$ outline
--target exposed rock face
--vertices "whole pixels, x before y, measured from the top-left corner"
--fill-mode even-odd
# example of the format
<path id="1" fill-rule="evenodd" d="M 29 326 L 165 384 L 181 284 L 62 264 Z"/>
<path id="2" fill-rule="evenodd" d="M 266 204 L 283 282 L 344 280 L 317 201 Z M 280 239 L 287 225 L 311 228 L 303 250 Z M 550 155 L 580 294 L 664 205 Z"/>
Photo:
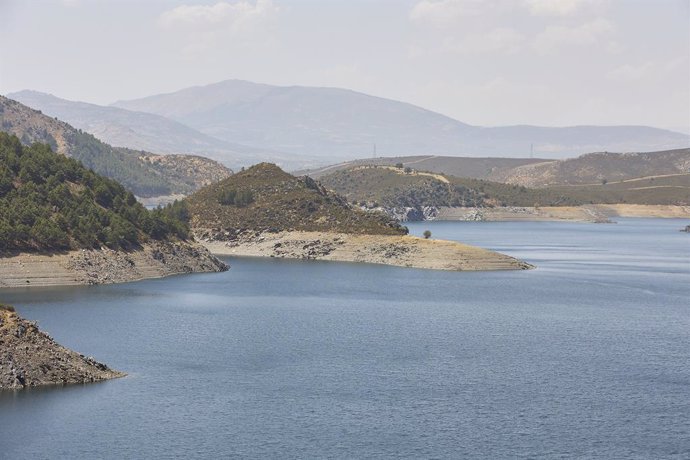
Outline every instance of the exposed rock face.
<path id="1" fill-rule="evenodd" d="M 380 211 L 385 213 L 392 218 L 401 222 L 414 222 L 435 220 L 438 215 L 438 208 L 435 206 L 417 206 L 415 207 L 382 207 L 370 209 L 365 207 L 361 208 L 365 210 Z"/>
<path id="2" fill-rule="evenodd" d="M 102 250 L 98 251 L 84 250 L 77 252 L 71 256 L 67 266 L 71 269 L 87 284 L 105 284 L 131 281 L 135 279 L 152 278 L 169 275 L 198 272 L 218 272 L 227 270 L 228 266 L 209 253 L 204 247 L 195 244 L 164 242 L 154 242 L 145 246 L 141 252 L 129 253 L 120 251 Z"/>
<path id="3" fill-rule="evenodd" d="M 144 245 L 140 250 L 127 252 L 104 249 L 77 250 L 59 254 L 28 254 L 24 253 L 7 257 L 0 257 L 0 287 L 69 285 L 118 283 L 185 273 L 208 272 L 218 272 L 228 270 L 227 265 L 215 257 L 199 244 L 183 242 L 160 242 L 154 241 Z"/>
<path id="4" fill-rule="evenodd" d="M 113 370 L 91 358 L 70 350 L 58 344 L 48 335 L 38 329 L 35 323 L 19 317 L 12 307 L 0 305 L 0 390 L 50 385 L 81 384 L 122 377 L 127 374 Z"/>
<path id="5" fill-rule="evenodd" d="M 457 271 L 498 270 L 521 270 L 533 268 L 532 265 L 506 255 L 452 241 L 428 239 L 405 235 L 363 235 L 322 232 L 260 232 L 252 234 L 241 234 L 236 240 L 223 242 L 211 241 L 203 243 L 214 253 L 227 255 L 269 257 L 293 259 L 325 260 L 382 264 L 404 267 Z"/>

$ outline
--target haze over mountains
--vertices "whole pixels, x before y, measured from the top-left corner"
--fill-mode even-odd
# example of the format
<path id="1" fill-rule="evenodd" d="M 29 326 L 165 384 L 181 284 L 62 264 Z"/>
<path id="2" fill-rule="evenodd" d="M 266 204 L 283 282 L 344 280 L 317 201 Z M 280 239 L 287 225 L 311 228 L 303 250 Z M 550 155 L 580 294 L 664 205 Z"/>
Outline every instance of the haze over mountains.
<path id="1" fill-rule="evenodd" d="M 223 161 L 230 159 L 246 162 L 259 155 L 268 153 L 259 149 L 233 144 L 204 134 L 194 129 L 168 118 L 153 114 L 63 99 L 46 93 L 27 90 L 8 95 L 8 97 L 66 122 L 95 136 L 99 139 L 114 146 L 170 154 L 188 153 L 201 154 L 210 158 Z"/>
<path id="2" fill-rule="evenodd" d="M 644 151 L 686 147 L 690 144 L 690 136 L 656 128 L 633 126 L 582 126 L 554 128 L 532 126 L 476 127 L 413 105 L 343 89 L 294 86 L 282 87 L 235 80 L 222 82 L 129 101 L 117 101 L 114 106 L 166 116 L 212 136 L 229 141 L 297 154 L 318 155 L 329 159 L 372 157 L 376 143 L 376 155 L 404 155 L 427 154 L 459 156 L 487 156 L 528 157 L 533 143 L 535 155 L 553 157 L 571 156 L 594 151 Z"/>
<path id="3" fill-rule="evenodd" d="M 43 93 L 24 91 L 8 95 L 51 116 L 58 117 L 114 145 L 167 153 L 194 153 L 208 156 L 235 167 L 263 161 L 273 161 L 289 169 L 319 166 L 341 161 L 378 156 L 419 155 L 529 157 L 532 145 L 534 155 L 544 158 L 564 158 L 594 151 L 656 151 L 690 146 L 690 135 L 644 126 L 580 126 L 559 128 L 531 126 L 481 127 L 469 125 L 443 115 L 410 104 L 368 95 L 344 89 L 294 86 L 282 87 L 236 80 L 222 82 L 129 101 L 119 101 L 108 107 L 60 99 Z"/>

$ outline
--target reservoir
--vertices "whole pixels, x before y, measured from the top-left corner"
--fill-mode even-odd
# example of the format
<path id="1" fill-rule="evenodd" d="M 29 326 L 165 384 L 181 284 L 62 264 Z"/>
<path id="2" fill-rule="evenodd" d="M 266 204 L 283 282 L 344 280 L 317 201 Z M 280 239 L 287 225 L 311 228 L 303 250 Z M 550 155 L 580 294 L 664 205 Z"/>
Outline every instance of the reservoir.
<path id="1" fill-rule="evenodd" d="M 689 458 L 690 450 L 690 235 L 678 231 L 689 222 L 669 219 L 622 219 L 616 224 L 536 222 L 499 223 L 431 222 L 409 224 L 413 235 L 430 229 L 433 238 L 452 239 L 500 251 L 538 266 L 535 270 L 495 272 L 448 272 L 345 263 L 242 258 L 226 258 L 232 269 L 223 273 L 185 275 L 118 285 L 0 290 L 0 302 L 14 304 L 21 316 L 34 321 L 60 343 L 130 375 L 122 379 L 87 385 L 0 392 L 0 457 L 7 458 L 375 458 L 560 458 L 583 457 L 630 458 Z"/>

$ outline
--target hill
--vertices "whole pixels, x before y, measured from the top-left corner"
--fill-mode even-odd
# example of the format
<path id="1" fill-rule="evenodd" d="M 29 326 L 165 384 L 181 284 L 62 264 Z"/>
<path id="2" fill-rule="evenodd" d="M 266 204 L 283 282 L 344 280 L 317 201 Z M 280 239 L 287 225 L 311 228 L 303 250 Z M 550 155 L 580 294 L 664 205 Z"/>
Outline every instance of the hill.
<path id="1" fill-rule="evenodd" d="M 401 165 L 420 171 L 427 171 L 462 178 L 484 179 L 495 182 L 503 182 L 530 187 L 539 187 L 563 185 L 598 185 L 602 183 L 636 179 L 643 177 L 655 177 L 690 173 L 690 149 L 677 149 L 668 151 L 633 153 L 624 153 L 602 152 L 586 154 L 573 159 L 555 160 L 516 158 L 477 158 L 432 156 L 386 157 L 350 161 L 316 169 L 300 171 L 296 174 L 305 174 L 318 179 L 334 172 L 359 166 L 390 166 Z"/>
<path id="2" fill-rule="evenodd" d="M 537 203 L 543 205 L 580 205 L 580 198 L 560 190 L 542 189 L 532 189 L 521 186 L 469 178 L 460 178 L 452 176 L 414 170 L 408 167 L 404 169 L 391 166 L 361 166 L 335 172 L 321 177 L 320 181 L 327 187 L 343 195 L 349 200 L 367 207 L 402 208 L 409 207 L 419 209 L 429 206 L 438 207 L 531 206 Z"/>
<path id="3" fill-rule="evenodd" d="M 47 116 L 16 101 L 0 96 L 0 131 L 6 132 L 16 135 L 26 145 L 39 142 L 48 144 L 58 153 L 74 158 L 95 171 L 118 181 L 139 196 L 145 197 L 176 194 L 188 194 L 216 178 L 226 177 L 232 172 L 215 161 L 196 156 L 173 156 L 163 161 L 162 157 L 145 152 L 113 147 L 100 141 L 90 134 L 74 128 L 68 124 Z"/>
<path id="4" fill-rule="evenodd" d="M 190 209 L 192 229 L 204 245 L 215 254 L 375 263 L 398 266 L 445 270 L 517 270 L 528 269 L 532 266 L 505 255 L 451 241 L 431 240 L 407 235 L 407 229 L 382 213 L 362 210 L 350 205 L 341 196 L 329 191 L 309 177 L 294 177 L 272 164 L 262 163 L 201 190 L 186 199 Z"/>
<path id="5" fill-rule="evenodd" d="M 113 146 L 166 154 L 196 154 L 215 159 L 229 165 L 246 164 L 258 156 L 271 154 L 267 152 L 214 138 L 176 121 L 155 114 L 132 111 L 120 108 L 67 100 L 48 94 L 35 91 L 25 90 L 7 95 L 8 97 L 40 111 L 49 116 L 58 118 L 77 128 L 92 134 L 99 139 Z"/>
<path id="6" fill-rule="evenodd" d="M 136 201 L 135 197 L 114 180 L 103 177 L 86 168 L 77 161 L 54 153 L 47 144 L 34 144 L 30 147 L 22 146 L 17 137 L 0 132 L 0 249 L 28 251 L 59 250 L 100 247 L 105 246 L 114 249 L 137 247 L 149 239 L 162 240 L 177 239 L 184 240 L 189 237 L 189 230 L 186 220 L 186 209 L 181 202 L 164 208 L 149 211 Z"/>
<path id="7" fill-rule="evenodd" d="M 349 205 L 346 200 L 307 177 L 298 178 L 283 171 L 275 165 L 263 163 L 247 169 L 219 182 L 203 188 L 186 199 L 191 216 L 191 225 L 196 235 L 203 239 L 230 240 L 245 232 L 260 232 L 301 231 L 393 235 L 405 234 L 407 230 L 382 214 L 364 212 Z"/>
<path id="8" fill-rule="evenodd" d="M 673 205 L 686 206 L 690 204 L 690 174 L 676 175 L 576 186 L 555 186 L 539 188 L 530 188 L 520 185 L 502 183 L 470 178 L 463 178 L 389 166 L 360 166 L 334 172 L 319 178 L 322 183 L 348 199 L 368 208 L 381 208 L 398 217 L 404 209 L 407 218 L 422 219 L 425 207 L 484 207 L 507 206 L 529 207 L 536 206 L 574 206 L 597 203 L 608 204 L 620 204 Z"/>
<path id="9" fill-rule="evenodd" d="M 690 136 L 665 130 L 641 126 L 579 126 L 558 128 L 531 126 L 482 127 L 469 125 L 443 115 L 406 103 L 372 96 L 344 89 L 294 86 L 281 87 L 234 80 L 188 88 L 173 93 L 156 95 L 134 100 L 115 102 L 113 106 L 164 116 L 175 120 L 213 137 L 250 146 L 300 155 L 314 156 L 326 164 L 371 155 L 376 144 L 376 154 L 389 156 L 412 155 L 489 156 L 519 157 L 528 154 L 532 144 L 537 155 L 561 158 L 593 151 L 635 151 L 690 147 Z"/>
<path id="10" fill-rule="evenodd" d="M 504 173 L 503 180 L 510 183 L 534 187 L 543 187 L 553 185 L 583 185 L 630 180 L 638 178 L 690 174 L 690 148 L 657 152 L 627 153 L 600 152 L 587 154 L 571 159 L 522 165 Z M 690 182 L 685 183 L 690 186 Z"/>
<path id="11" fill-rule="evenodd" d="M 483 158 L 459 157 L 429 155 L 427 156 L 415 156 L 383 157 L 363 159 L 349 161 L 314 169 L 295 171 L 296 175 L 308 175 L 316 179 L 340 170 L 349 169 L 359 166 L 393 166 L 401 164 L 405 167 L 410 167 L 417 170 L 462 177 L 491 180 L 499 182 L 503 180 L 507 174 L 519 166 L 537 163 L 547 162 L 552 160 L 528 158 L 505 158 L 487 157 Z"/>
<path id="12" fill-rule="evenodd" d="M 95 284 L 121 282 L 181 273 L 220 271 L 228 268 L 204 249 L 191 241 L 186 204 L 179 202 L 150 211 L 144 208 L 129 191 L 115 181 L 96 174 L 74 159 L 55 154 L 47 144 L 22 145 L 17 137 L 0 132 L 0 286 Z"/>
<path id="13" fill-rule="evenodd" d="M 122 377 L 124 373 L 113 370 L 89 357 L 79 354 L 56 343 L 50 336 L 39 330 L 35 323 L 26 320 L 17 315 L 13 307 L 0 304 L 0 375 L 0 390 L 15 389 L 48 385 L 81 384 Z"/>

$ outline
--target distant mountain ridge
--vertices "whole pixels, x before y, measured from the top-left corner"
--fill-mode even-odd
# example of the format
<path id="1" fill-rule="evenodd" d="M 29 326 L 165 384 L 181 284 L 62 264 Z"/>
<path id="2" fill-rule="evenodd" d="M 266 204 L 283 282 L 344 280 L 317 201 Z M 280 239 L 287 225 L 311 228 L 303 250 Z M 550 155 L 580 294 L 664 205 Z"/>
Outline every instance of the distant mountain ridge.
<path id="1" fill-rule="evenodd" d="M 167 154 L 198 154 L 234 165 L 250 162 L 255 156 L 269 153 L 258 149 L 236 144 L 211 137 L 174 120 L 154 114 L 134 111 L 119 108 L 63 99 L 50 94 L 28 90 L 8 94 L 8 97 L 52 117 L 55 117 L 92 134 L 103 141 L 114 146 Z"/>
<path id="2" fill-rule="evenodd" d="M 631 180 L 648 177 L 690 174 L 690 148 L 663 151 L 621 153 L 607 152 L 598 152 L 585 154 L 574 158 L 559 160 L 516 158 L 478 158 L 435 156 L 385 157 L 350 161 L 311 170 L 304 170 L 297 172 L 319 179 L 335 172 L 361 166 L 393 166 L 398 164 L 421 171 L 425 171 L 465 178 L 480 179 L 531 187 L 545 187 L 549 186 L 599 184 L 603 181 L 610 182 Z"/>
<path id="3" fill-rule="evenodd" d="M 543 187 L 553 185 L 575 185 L 598 184 L 602 182 L 611 182 L 632 180 L 640 178 L 690 174 L 690 148 L 655 152 L 641 152 L 621 153 L 605 152 L 591 153 L 570 159 L 521 165 L 505 173 L 503 181 L 509 183 L 533 187 Z M 687 181 L 690 188 L 690 176 Z"/>
<path id="4" fill-rule="evenodd" d="M 295 86 L 281 87 L 236 80 L 228 80 L 208 85 L 188 88 L 172 93 L 156 95 L 134 100 L 115 102 L 112 106 L 169 117 L 212 137 L 255 147 L 317 157 L 325 163 L 379 155 L 391 156 L 412 155 L 485 156 L 523 157 L 529 154 L 532 146 L 538 156 L 561 158 L 593 151 L 647 151 L 690 147 L 690 135 L 644 126 L 593 126 L 549 127 L 527 126 L 481 127 L 469 125 L 440 114 L 409 104 L 343 89 Z"/>
<path id="5" fill-rule="evenodd" d="M 230 170 L 217 162 L 203 157 L 186 155 L 161 156 L 142 151 L 113 147 L 99 140 L 92 135 L 55 118 L 47 116 L 14 100 L 0 96 L 0 130 L 16 135 L 26 146 L 37 142 L 49 144 L 56 153 L 75 158 L 96 172 L 119 181 L 137 195 L 143 197 L 177 194 L 187 194 L 215 180 L 219 180 L 231 174 Z"/>

